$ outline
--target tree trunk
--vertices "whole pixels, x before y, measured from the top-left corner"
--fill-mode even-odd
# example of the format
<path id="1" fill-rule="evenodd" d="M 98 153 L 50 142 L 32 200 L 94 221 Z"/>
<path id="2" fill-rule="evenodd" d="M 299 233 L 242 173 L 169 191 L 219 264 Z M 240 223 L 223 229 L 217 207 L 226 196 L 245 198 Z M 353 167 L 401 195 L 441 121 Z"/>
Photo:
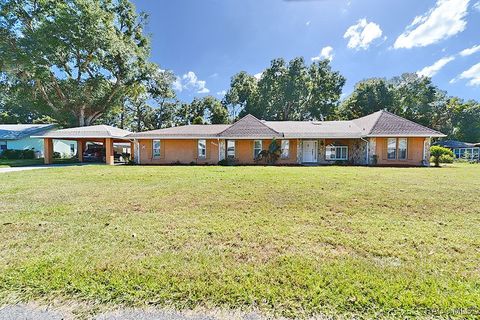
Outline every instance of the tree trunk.
<path id="1" fill-rule="evenodd" d="M 79 113 L 79 117 L 78 122 L 80 127 L 85 126 L 85 108 L 83 105 L 80 109 Z"/>

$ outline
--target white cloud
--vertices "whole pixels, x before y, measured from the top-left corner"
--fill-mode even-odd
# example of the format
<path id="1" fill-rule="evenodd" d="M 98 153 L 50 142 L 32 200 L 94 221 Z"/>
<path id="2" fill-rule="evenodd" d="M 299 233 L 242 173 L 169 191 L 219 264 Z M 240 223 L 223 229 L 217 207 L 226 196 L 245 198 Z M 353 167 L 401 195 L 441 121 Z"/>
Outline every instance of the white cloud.
<path id="1" fill-rule="evenodd" d="M 174 90 L 181 92 L 184 90 L 191 90 L 196 92 L 197 93 L 209 93 L 210 91 L 206 86 L 206 81 L 202 80 L 199 80 L 195 73 L 193 71 L 189 71 L 181 77 L 177 77 L 173 85 Z"/>
<path id="2" fill-rule="evenodd" d="M 473 8 L 477 10 L 478 11 L 480 11 L 480 1 L 479 1 L 475 3 L 474 2 Z"/>
<path id="3" fill-rule="evenodd" d="M 223 90 L 216 93 L 218 94 L 216 95 L 221 96 L 225 96 L 227 92 L 226 90 Z"/>
<path id="4" fill-rule="evenodd" d="M 333 60 L 333 56 L 334 56 L 333 52 L 333 48 L 330 46 L 329 46 L 322 48 L 322 49 L 319 55 L 311 58 L 311 61 L 316 62 L 314 61 L 319 61 L 324 59 Z"/>
<path id="5" fill-rule="evenodd" d="M 455 59 L 453 56 L 448 56 L 450 57 L 445 57 L 438 60 L 432 65 L 428 66 L 417 72 L 418 75 L 421 76 L 432 77 L 438 73 L 444 66 Z"/>
<path id="6" fill-rule="evenodd" d="M 468 85 L 475 86 L 480 86 L 480 63 L 477 63 L 471 67 L 467 70 L 461 73 L 458 78 L 461 79 L 467 79 L 469 80 Z"/>
<path id="7" fill-rule="evenodd" d="M 260 80 L 262 76 L 263 72 L 258 72 L 260 73 L 254 74 L 254 78 L 257 78 L 255 79 Z"/>
<path id="8" fill-rule="evenodd" d="M 182 82 L 180 77 L 176 77 L 176 78 L 173 84 L 173 89 L 177 91 L 181 92 L 183 91 L 183 87 Z"/>
<path id="9" fill-rule="evenodd" d="M 344 34 L 344 38 L 349 38 L 348 47 L 356 49 L 367 49 L 372 42 L 376 39 L 382 37 L 382 31 L 379 25 L 373 22 L 368 22 L 365 18 L 358 20 L 357 24 L 350 26 Z"/>
<path id="10" fill-rule="evenodd" d="M 423 15 L 415 17 L 413 21 L 406 29 L 396 40 L 394 44 L 394 49 L 405 48 L 409 49 L 415 47 L 421 47 L 429 45 L 450 37 L 464 30 L 467 23 L 465 19 L 467 12 L 468 4 L 470 0 L 437 0 L 436 6 Z"/>
<path id="11" fill-rule="evenodd" d="M 473 54 L 479 51 L 480 51 L 480 45 L 476 45 L 472 47 L 462 50 L 460 53 L 461 56 L 468 56 Z"/>
<path id="12" fill-rule="evenodd" d="M 309 25 L 310 27 L 311 21 L 307 21 L 305 24 L 308 28 Z"/>

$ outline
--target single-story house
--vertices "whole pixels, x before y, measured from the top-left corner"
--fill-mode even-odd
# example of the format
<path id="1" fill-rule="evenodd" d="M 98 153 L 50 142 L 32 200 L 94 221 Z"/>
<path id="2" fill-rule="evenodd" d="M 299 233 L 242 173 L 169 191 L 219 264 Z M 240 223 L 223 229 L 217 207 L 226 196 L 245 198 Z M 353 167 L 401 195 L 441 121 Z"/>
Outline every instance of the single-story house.
<path id="1" fill-rule="evenodd" d="M 229 159 L 237 164 L 255 164 L 257 156 L 261 151 L 267 149 L 273 138 L 281 147 L 281 155 L 277 163 L 286 165 L 307 164 L 325 164 L 342 163 L 359 165 L 429 166 L 431 138 L 446 137 L 441 133 L 386 111 L 379 111 L 351 121 L 262 121 L 251 115 L 247 115 L 233 124 L 189 125 L 129 134 L 125 138 L 135 142 L 135 161 L 140 164 L 217 164 L 220 160 Z"/>
<path id="2" fill-rule="evenodd" d="M 5 150 L 24 150 L 33 149 L 38 157 L 42 157 L 44 149 L 44 139 L 31 137 L 35 135 L 42 135 L 55 129 L 55 124 L 0 124 L 0 154 Z M 76 154 L 76 144 L 65 140 L 55 140 L 54 150 L 65 156 L 71 156 Z"/>
<path id="3" fill-rule="evenodd" d="M 356 165 L 429 166 L 431 138 L 446 137 L 441 133 L 383 110 L 357 119 L 346 121 L 262 121 L 251 115 L 247 115 L 233 124 L 188 125 L 135 133 L 105 125 L 73 128 L 51 131 L 45 134 L 32 137 L 44 139 L 45 164 L 52 163 L 53 144 L 57 139 L 77 142 L 78 149 L 77 153 L 80 163 L 87 142 L 103 143 L 106 150 L 106 164 L 113 164 L 114 143 L 130 143 L 134 161 L 138 164 L 215 164 L 225 159 L 241 165 L 257 164 L 257 157 L 261 151 L 266 149 L 274 138 L 282 149 L 277 164 L 283 165 L 344 163 Z"/>
<path id="4" fill-rule="evenodd" d="M 470 160 L 478 160 L 480 153 L 480 143 L 470 143 L 453 140 L 443 140 L 445 141 L 440 141 L 435 144 L 436 145 L 451 149 L 453 151 L 455 158 L 467 158 Z"/>

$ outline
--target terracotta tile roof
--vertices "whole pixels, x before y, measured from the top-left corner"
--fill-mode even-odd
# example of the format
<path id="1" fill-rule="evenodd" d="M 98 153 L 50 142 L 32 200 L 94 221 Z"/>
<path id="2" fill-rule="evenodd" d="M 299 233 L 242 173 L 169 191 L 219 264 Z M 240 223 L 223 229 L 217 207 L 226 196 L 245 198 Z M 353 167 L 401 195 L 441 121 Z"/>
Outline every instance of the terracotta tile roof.
<path id="1" fill-rule="evenodd" d="M 40 136 L 31 136 L 37 138 L 52 138 L 56 139 L 69 138 L 123 138 L 130 134 L 131 132 L 114 127 L 105 125 L 96 125 L 94 126 L 90 126 L 70 128 L 50 131 Z"/>

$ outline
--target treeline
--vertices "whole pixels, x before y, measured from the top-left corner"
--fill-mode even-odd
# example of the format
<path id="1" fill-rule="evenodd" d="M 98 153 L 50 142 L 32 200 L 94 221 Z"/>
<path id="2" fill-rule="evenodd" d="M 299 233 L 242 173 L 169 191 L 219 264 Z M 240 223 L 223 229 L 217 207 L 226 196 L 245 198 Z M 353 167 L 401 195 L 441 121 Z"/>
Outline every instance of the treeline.
<path id="1" fill-rule="evenodd" d="M 359 82 L 351 95 L 340 101 L 345 79 L 338 71 L 332 70 L 328 59 L 307 65 L 303 58 L 296 58 L 288 62 L 283 59 L 276 59 L 257 77 L 244 72 L 234 75 L 227 93 L 222 101 L 211 96 L 195 99 L 189 104 L 178 99 L 172 87 L 177 78 L 171 71 L 162 70 L 150 60 L 150 40 L 144 33 L 146 15 L 137 13 L 129 0 L 65 1 L 6 0 L 0 3 L 0 123 L 58 123 L 64 127 L 81 126 L 104 123 L 135 131 L 140 131 L 194 123 L 229 123 L 248 113 L 267 120 L 330 120 L 355 118 L 384 109 L 448 134 L 450 138 L 474 142 L 480 141 L 480 107 L 478 102 L 451 97 L 431 83 L 431 79 L 413 74 L 405 74 L 392 79 L 369 79 Z"/>
<path id="2" fill-rule="evenodd" d="M 240 72 L 232 78 L 230 88 L 223 102 L 231 109 L 233 114 L 241 116 L 248 113 L 267 120 L 347 120 L 357 118 L 384 109 L 413 121 L 440 131 L 447 134 L 449 138 L 470 142 L 480 142 L 480 104 L 475 100 L 465 101 L 457 97 L 451 97 L 434 85 L 429 77 L 421 77 L 414 73 L 407 73 L 391 79 L 375 78 L 367 79 L 356 84 L 353 92 L 341 102 L 340 97 L 345 80 L 338 72 L 332 71 L 328 60 L 313 63 L 308 67 L 302 58 L 296 58 L 287 63 L 282 59 L 275 59 L 258 79 L 244 72 Z"/>

